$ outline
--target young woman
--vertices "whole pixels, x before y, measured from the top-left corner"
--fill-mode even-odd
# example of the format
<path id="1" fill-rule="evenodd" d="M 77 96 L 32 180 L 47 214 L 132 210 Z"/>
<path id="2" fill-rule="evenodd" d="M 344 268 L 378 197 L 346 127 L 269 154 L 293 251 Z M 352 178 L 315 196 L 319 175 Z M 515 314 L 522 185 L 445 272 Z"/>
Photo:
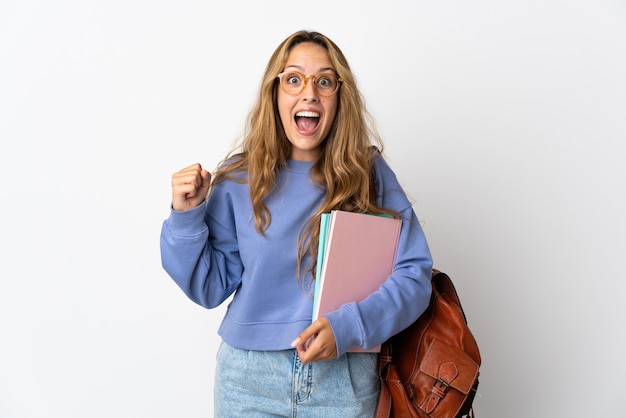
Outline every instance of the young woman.
<path id="1" fill-rule="evenodd" d="M 283 40 L 268 62 L 256 104 L 251 111 L 241 146 L 224 160 L 213 177 L 199 164 L 190 165 L 172 176 L 172 209 L 161 230 L 162 266 L 192 301 L 211 309 L 234 295 L 218 332 L 223 341 L 218 353 L 215 381 L 215 415 L 219 417 L 374 417 L 379 388 L 376 354 L 347 352 L 353 346 L 368 348 L 380 344 L 415 321 L 429 304 L 432 261 L 422 229 L 406 195 L 380 153 L 381 143 L 371 124 L 355 80 L 344 55 L 334 42 L 319 33 L 300 31 Z M 379 290 L 361 302 L 349 303 L 311 323 L 313 274 L 319 235 L 320 215 L 335 209 L 374 214 L 388 213 L 402 220 L 400 240 L 394 271 Z"/>

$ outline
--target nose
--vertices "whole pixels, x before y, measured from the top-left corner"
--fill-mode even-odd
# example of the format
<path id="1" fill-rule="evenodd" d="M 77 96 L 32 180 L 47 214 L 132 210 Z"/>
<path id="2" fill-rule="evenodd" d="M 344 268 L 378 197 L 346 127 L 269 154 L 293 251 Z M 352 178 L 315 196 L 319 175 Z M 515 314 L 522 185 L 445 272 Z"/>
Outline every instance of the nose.
<path id="1" fill-rule="evenodd" d="M 319 101 L 319 96 L 317 90 L 316 90 L 314 85 L 315 81 L 313 79 L 309 79 L 306 83 L 302 92 L 302 99 L 305 101 Z"/>

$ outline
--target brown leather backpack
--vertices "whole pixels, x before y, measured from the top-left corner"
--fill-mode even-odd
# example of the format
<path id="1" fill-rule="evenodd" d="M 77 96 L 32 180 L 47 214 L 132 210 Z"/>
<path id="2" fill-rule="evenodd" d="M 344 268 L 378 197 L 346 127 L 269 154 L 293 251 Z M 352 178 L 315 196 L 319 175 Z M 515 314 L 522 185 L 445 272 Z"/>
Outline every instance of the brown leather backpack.
<path id="1" fill-rule="evenodd" d="M 411 326 L 393 337 L 382 345 L 379 360 L 381 388 L 376 418 L 421 418 L 425 417 L 440 418 L 450 418 L 473 415 L 472 405 L 478 384 L 478 378 L 481 359 L 477 344 L 467 325 L 467 321 L 458 296 L 450 278 L 444 273 L 433 269 L 432 282 L 432 293 L 429 307 Z"/>

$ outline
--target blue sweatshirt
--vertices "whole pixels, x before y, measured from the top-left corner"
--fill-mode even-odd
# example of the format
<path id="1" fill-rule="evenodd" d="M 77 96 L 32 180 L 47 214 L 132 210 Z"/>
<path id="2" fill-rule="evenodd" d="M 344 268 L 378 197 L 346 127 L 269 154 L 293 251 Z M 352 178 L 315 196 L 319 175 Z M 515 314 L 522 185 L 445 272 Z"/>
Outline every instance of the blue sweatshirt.
<path id="1" fill-rule="evenodd" d="M 171 211 L 170 216 L 163 223 L 160 242 L 163 267 L 190 299 L 207 308 L 217 307 L 235 292 L 219 330 L 220 335 L 227 344 L 238 348 L 252 350 L 274 350 L 291 349 L 290 343 L 311 323 L 313 285 L 304 287 L 296 276 L 297 242 L 300 230 L 323 201 L 325 190 L 308 175 L 313 163 L 290 160 L 287 168 L 278 174 L 276 187 L 265 202 L 271 213 L 271 222 L 264 236 L 256 232 L 248 185 L 230 181 L 217 183 L 205 204 L 184 212 Z M 394 271 L 381 288 L 361 302 L 349 303 L 326 315 L 334 332 L 339 357 L 353 346 L 368 348 L 378 345 L 416 320 L 429 304 L 432 261 L 425 237 L 411 205 L 392 171 L 382 157 L 375 156 L 378 204 L 400 213 L 402 221 L 400 239 Z M 308 274 L 304 281 L 309 284 L 312 278 Z"/>

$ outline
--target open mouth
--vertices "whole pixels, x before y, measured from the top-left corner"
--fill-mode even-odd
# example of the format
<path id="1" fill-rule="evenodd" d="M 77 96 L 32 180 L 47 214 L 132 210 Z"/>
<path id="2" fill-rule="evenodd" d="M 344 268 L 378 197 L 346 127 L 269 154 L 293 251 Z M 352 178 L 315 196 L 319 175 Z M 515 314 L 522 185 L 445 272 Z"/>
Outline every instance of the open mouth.
<path id="1" fill-rule="evenodd" d="M 305 134 L 314 132 L 318 125 L 320 120 L 320 116 L 319 113 L 310 111 L 304 111 L 298 112 L 295 116 L 295 122 L 298 130 Z"/>

